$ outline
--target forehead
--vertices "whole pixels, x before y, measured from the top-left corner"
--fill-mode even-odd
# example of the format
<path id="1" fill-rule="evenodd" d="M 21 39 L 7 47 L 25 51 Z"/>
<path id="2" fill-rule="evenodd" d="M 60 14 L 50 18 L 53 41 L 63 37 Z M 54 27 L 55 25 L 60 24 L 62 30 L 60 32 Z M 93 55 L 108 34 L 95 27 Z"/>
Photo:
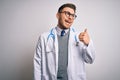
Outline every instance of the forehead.
<path id="1" fill-rule="evenodd" d="M 67 7 L 65 7 L 65 9 L 64 7 L 62 11 L 67 11 L 73 14 L 75 13 L 74 10 L 74 9 Z"/>

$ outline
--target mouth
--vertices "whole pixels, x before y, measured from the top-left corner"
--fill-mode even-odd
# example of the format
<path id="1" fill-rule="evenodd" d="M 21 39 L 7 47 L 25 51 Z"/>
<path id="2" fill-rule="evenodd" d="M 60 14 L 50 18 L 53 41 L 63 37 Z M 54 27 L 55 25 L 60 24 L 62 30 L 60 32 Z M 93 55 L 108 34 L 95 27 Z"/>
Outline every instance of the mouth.
<path id="1" fill-rule="evenodd" d="M 73 23 L 71 21 L 67 20 L 65 20 L 66 24 L 71 25 Z"/>

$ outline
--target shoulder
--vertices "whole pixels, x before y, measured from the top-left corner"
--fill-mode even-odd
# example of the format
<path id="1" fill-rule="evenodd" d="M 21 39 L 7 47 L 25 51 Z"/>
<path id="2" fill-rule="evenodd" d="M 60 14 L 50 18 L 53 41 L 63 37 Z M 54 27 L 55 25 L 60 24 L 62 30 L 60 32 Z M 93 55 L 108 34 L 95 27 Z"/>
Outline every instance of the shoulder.
<path id="1" fill-rule="evenodd" d="M 40 37 L 46 37 L 50 34 L 49 30 L 48 32 L 44 32 L 40 34 Z"/>
<path id="2" fill-rule="evenodd" d="M 47 39 L 49 36 L 50 35 L 53 33 L 55 28 L 51 28 L 53 29 L 48 30 L 50 31 L 44 32 L 41 34 L 40 33 L 39 39 L 42 39 L 47 40 Z"/>
<path id="3" fill-rule="evenodd" d="M 49 33 L 50 32 L 43 32 L 43 33 L 39 35 L 37 43 L 38 48 L 40 45 L 41 47 L 44 46 L 47 41 L 47 37 Z"/>
<path id="4" fill-rule="evenodd" d="M 46 40 L 49 34 L 49 32 L 44 32 L 40 34 L 38 40 L 42 41 L 40 40 Z"/>

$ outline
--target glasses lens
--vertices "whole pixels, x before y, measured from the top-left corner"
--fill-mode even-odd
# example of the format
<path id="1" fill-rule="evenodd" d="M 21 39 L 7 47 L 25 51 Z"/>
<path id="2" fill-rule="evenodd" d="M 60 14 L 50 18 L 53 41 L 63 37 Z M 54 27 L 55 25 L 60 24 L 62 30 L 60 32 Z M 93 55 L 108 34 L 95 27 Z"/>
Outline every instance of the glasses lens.
<path id="1" fill-rule="evenodd" d="M 65 12 L 66 16 L 69 17 L 70 17 L 71 13 L 70 15 L 70 12 Z"/>
<path id="2" fill-rule="evenodd" d="M 69 13 L 71 12 L 67 12 L 65 13 L 67 17 L 73 16 L 72 17 L 74 20 L 77 16 L 74 14 Z"/>
<path id="3" fill-rule="evenodd" d="M 77 16 L 74 14 L 69 13 L 71 12 L 65 11 L 60 13 L 66 13 L 64 14 L 68 17 L 70 17 L 71 16 L 74 20 Z"/>

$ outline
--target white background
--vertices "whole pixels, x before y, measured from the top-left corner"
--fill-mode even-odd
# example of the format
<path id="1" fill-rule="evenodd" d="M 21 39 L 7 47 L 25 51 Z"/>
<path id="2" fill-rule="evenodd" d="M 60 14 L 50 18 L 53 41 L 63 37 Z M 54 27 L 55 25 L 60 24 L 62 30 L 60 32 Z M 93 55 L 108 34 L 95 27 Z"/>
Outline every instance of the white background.
<path id="1" fill-rule="evenodd" d="M 77 16 L 78 16 L 73 25 L 78 31 L 83 31 L 86 27 L 94 43 L 96 50 L 96 58 L 94 63 L 92 64 L 86 64 L 86 68 L 87 78 L 89 80 L 120 80 L 120 59 L 119 61 L 120 53 L 120 22 L 120 0 L 42 0 L 0 0 L 0 80 L 32 80 L 33 78 L 33 57 L 37 41 L 40 34 L 47 31 L 51 28 L 56 26 L 57 25 L 57 21 L 56 14 L 58 9 L 61 5 L 65 3 L 70 2 L 74 3 L 77 7 Z"/>

